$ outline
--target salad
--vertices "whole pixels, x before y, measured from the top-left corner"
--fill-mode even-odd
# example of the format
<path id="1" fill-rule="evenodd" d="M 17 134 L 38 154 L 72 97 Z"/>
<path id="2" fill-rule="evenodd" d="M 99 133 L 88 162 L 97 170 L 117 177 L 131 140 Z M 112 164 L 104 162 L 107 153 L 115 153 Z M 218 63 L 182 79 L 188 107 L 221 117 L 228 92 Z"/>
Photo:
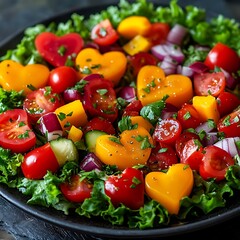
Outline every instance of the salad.
<path id="1" fill-rule="evenodd" d="M 240 129 L 239 125 L 240 117 L 239 79 L 240 69 L 240 38 L 239 23 L 220 15 L 207 21 L 205 10 L 191 5 L 182 8 L 176 0 L 172 0 L 168 6 L 157 6 L 145 0 L 137 0 L 132 3 L 121 0 L 117 6 L 111 6 L 88 17 L 73 13 L 68 21 L 59 23 L 53 22 L 48 25 L 38 24 L 25 30 L 23 37 L 15 49 L 10 49 L 0 57 L 0 184 L 15 188 L 28 197 L 27 203 L 56 209 L 66 215 L 73 214 L 88 218 L 96 217 L 115 225 L 141 229 L 158 228 L 181 222 L 185 222 L 216 211 L 227 206 L 228 202 L 237 195 L 240 189 Z"/>

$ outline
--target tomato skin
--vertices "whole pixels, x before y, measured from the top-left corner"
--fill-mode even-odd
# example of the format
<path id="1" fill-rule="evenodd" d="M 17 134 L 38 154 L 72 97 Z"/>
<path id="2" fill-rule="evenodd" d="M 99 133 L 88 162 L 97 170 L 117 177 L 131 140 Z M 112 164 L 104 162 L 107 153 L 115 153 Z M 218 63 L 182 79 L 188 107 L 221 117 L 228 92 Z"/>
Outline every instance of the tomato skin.
<path id="1" fill-rule="evenodd" d="M 91 32 L 91 39 L 96 43 L 101 46 L 105 46 L 110 45 L 114 43 L 118 40 L 119 37 L 117 32 L 113 27 L 109 19 L 105 19 L 94 27 Z"/>
<path id="2" fill-rule="evenodd" d="M 222 68 L 228 72 L 231 73 L 236 72 L 239 70 L 240 66 L 240 59 L 236 51 L 235 51 L 226 45 L 221 43 L 217 43 L 210 51 L 207 56 L 204 62 L 205 65 L 209 67 L 209 69 L 213 70 L 216 67 Z"/>
<path id="3" fill-rule="evenodd" d="M 144 180 L 142 171 L 132 168 L 126 168 L 121 174 L 117 175 L 112 175 L 108 177 L 105 181 L 105 191 L 106 195 L 110 197 L 113 204 L 113 205 L 117 206 L 121 203 L 128 207 L 132 209 L 138 209 L 144 205 Z"/>
<path id="4" fill-rule="evenodd" d="M 70 182 L 67 182 L 60 184 L 60 188 L 62 193 L 66 199 L 72 202 L 80 203 L 84 201 L 86 198 L 90 198 L 91 196 L 92 188 L 93 186 L 85 179 L 81 181 L 79 175 L 73 175 L 70 180 Z"/>
<path id="5" fill-rule="evenodd" d="M 221 117 L 222 117 L 230 113 L 236 108 L 240 105 L 240 99 L 234 94 L 229 92 L 223 91 L 225 92 L 220 93 L 218 97 L 217 96 L 218 110 L 219 112 Z"/>
<path id="6" fill-rule="evenodd" d="M 95 130 L 99 130 L 107 133 L 111 135 L 111 134 L 114 135 L 115 133 L 115 129 L 110 121 L 107 120 L 103 118 L 99 117 L 95 117 L 88 121 L 88 122 L 84 127 L 84 133 L 88 132 L 89 131 Z"/>
<path id="7" fill-rule="evenodd" d="M 51 112 L 55 111 L 57 108 L 63 105 L 63 101 L 60 95 L 51 92 L 48 87 L 44 87 L 46 88 L 42 88 L 32 91 L 31 93 L 27 94 L 25 99 L 23 103 L 23 108 L 27 113 L 32 124 L 36 123 L 39 118 L 45 114 Z"/>
<path id="8" fill-rule="evenodd" d="M 140 100 L 134 100 L 128 104 L 125 109 L 122 116 L 139 116 L 140 114 L 140 112 L 143 106 Z"/>
<path id="9" fill-rule="evenodd" d="M 218 181 L 225 179 L 225 175 L 228 168 L 230 166 L 234 165 L 234 161 L 230 154 L 222 149 L 212 145 L 211 145 L 204 148 L 204 152 L 205 152 L 203 157 L 202 162 L 200 165 L 199 172 L 201 176 L 204 180 L 208 180 L 210 178 L 215 178 L 217 182 Z"/>
<path id="10" fill-rule="evenodd" d="M 156 126 L 156 127 L 153 134 L 153 139 L 161 143 L 170 144 L 175 144 L 175 142 L 180 135 L 182 131 L 182 127 L 180 123 L 177 119 L 171 118 L 166 118 L 168 119 L 164 119 L 160 120 Z"/>
<path id="11" fill-rule="evenodd" d="M 50 73 L 47 86 L 48 85 L 52 88 L 52 92 L 57 93 L 61 93 L 68 88 L 72 87 L 77 83 L 78 79 L 78 74 L 72 67 L 66 66 L 61 66 L 52 70 Z"/>
<path id="12" fill-rule="evenodd" d="M 102 78 L 98 78 L 87 81 L 89 82 L 84 86 L 84 93 L 83 100 L 84 108 L 92 118 L 97 116 L 102 117 L 106 119 L 111 122 L 115 121 L 118 115 L 118 111 L 116 99 L 116 93 L 113 87 L 113 86 L 112 82 Z M 104 93 L 100 93 L 103 89 Z"/>
<path id="13" fill-rule="evenodd" d="M 217 124 L 217 130 L 224 133 L 225 137 L 239 137 L 240 135 L 240 107 L 234 110 L 234 111 L 227 115 L 221 118 Z"/>
<path id="14" fill-rule="evenodd" d="M 152 170 L 150 171 L 159 171 L 167 169 L 172 165 L 178 163 L 179 161 L 175 150 L 172 145 L 166 144 L 156 144 L 158 145 L 154 148 L 153 148 L 150 156 L 147 162 L 148 167 Z"/>
<path id="15" fill-rule="evenodd" d="M 20 109 L 15 109 L 11 110 L 8 110 L 0 114 L 0 146 L 4 148 L 9 149 L 14 152 L 17 153 L 23 153 L 29 151 L 35 145 L 36 141 L 36 137 L 34 133 L 30 127 L 27 114 L 24 110 Z"/>
<path id="16" fill-rule="evenodd" d="M 132 56 L 130 56 L 128 57 L 129 61 L 129 65 L 134 76 L 136 77 L 139 71 L 143 66 L 148 65 L 157 65 L 157 59 L 151 54 L 147 52 L 140 52 Z"/>
<path id="17" fill-rule="evenodd" d="M 186 164 L 188 164 L 192 170 L 196 170 L 199 171 L 199 168 L 202 161 L 203 155 L 203 148 L 199 141 L 195 139 L 189 139 L 185 144 L 182 150 L 180 157 L 180 162 Z"/>
<path id="18" fill-rule="evenodd" d="M 183 129 L 194 128 L 194 129 L 202 123 L 201 119 L 200 121 L 200 116 L 199 114 L 194 107 L 194 106 L 188 103 L 184 103 L 180 109 L 178 110 L 177 114 L 177 118 L 178 120 L 181 124 Z"/>
<path id="19" fill-rule="evenodd" d="M 211 73 L 209 72 L 205 72 L 203 73 L 195 74 L 193 80 L 194 88 L 196 95 L 200 96 L 204 96 L 211 95 L 215 97 L 217 97 L 220 93 L 224 91 L 226 86 L 226 80 L 225 76 L 223 72 L 215 72 Z"/>
<path id="20" fill-rule="evenodd" d="M 50 143 L 46 143 L 46 144 L 40 147 L 34 149 L 26 154 L 22 163 L 21 166 L 22 171 L 25 177 L 31 179 L 42 179 L 47 172 L 48 171 L 55 172 L 59 169 L 59 164 L 50 146 Z"/>
<path id="21" fill-rule="evenodd" d="M 170 25 L 166 23 L 156 22 L 157 23 L 152 23 L 149 32 L 144 36 L 149 39 L 153 46 L 154 45 L 161 44 L 165 42 L 166 42 L 167 37 L 170 30 Z"/>

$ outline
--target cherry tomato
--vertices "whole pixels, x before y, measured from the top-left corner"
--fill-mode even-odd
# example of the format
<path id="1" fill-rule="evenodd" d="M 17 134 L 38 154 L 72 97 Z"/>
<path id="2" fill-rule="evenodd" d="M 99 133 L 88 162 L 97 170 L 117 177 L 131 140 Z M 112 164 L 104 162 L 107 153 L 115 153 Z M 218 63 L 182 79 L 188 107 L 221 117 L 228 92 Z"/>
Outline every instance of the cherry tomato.
<path id="1" fill-rule="evenodd" d="M 229 92 L 223 91 L 225 92 L 220 93 L 218 97 L 217 96 L 218 110 L 219 112 L 221 117 L 222 117 L 230 113 L 236 108 L 240 105 L 240 99 L 234 94 Z"/>
<path id="2" fill-rule="evenodd" d="M 195 139 L 190 139 L 185 143 L 180 156 L 180 162 L 186 164 L 188 164 L 191 168 L 193 170 L 197 170 L 198 172 L 203 156 L 203 148 L 199 140 Z"/>
<path id="3" fill-rule="evenodd" d="M 31 93 L 27 94 L 25 99 L 23 103 L 23 108 L 27 113 L 32 123 L 36 123 L 39 118 L 45 114 L 51 112 L 55 111 L 57 108 L 63 105 L 63 102 L 61 98 L 58 94 L 52 92 L 50 87 L 44 87 L 46 88 L 42 88 L 32 91 Z"/>
<path id="4" fill-rule="evenodd" d="M 212 70 L 216 67 L 222 68 L 228 72 L 231 73 L 236 72 L 239 70 L 240 66 L 240 59 L 236 51 L 226 45 L 221 43 L 217 43 L 210 51 L 207 56 L 204 62 L 204 64 L 210 68 Z"/>
<path id="5" fill-rule="evenodd" d="M 121 203 L 128 207 L 132 209 L 138 209 L 144 205 L 144 180 L 142 171 L 139 170 L 134 168 L 126 168 L 121 174 L 109 176 L 105 181 L 105 193 L 110 197 L 113 204 L 113 205 L 117 206 Z"/>
<path id="6" fill-rule="evenodd" d="M 147 162 L 147 164 L 151 171 L 160 171 L 166 169 L 167 169 L 172 165 L 178 163 L 178 158 L 175 150 L 173 147 L 173 146 L 165 144 L 156 144 L 158 145 L 154 148 L 153 148 L 150 156 Z"/>
<path id="7" fill-rule="evenodd" d="M 96 43 L 101 46 L 111 45 L 117 41 L 119 37 L 117 32 L 113 27 L 109 19 L 105 19 L 94 27 L 91 32 L 91 39 Z"/>
<path id="8" fill-rule="evenodd" d="M 184 103 L 181 108 L 181 109 L 178 110 L 177 114 L 177 118 L 178 120 L 181 124 L 183 129 L 193 128 L 194 129 L 201 124 L 200 116 L 199 114 L 194 107 L 194 106 L 188 103 Z"/>
<path id="9" fill-rule="evenodd" d="M 145 36 L 145 37 L 149 39 L 153 46 L 154 45 L 161 44 L 165 42 L 167 38 L 168 34 L 170 30 L 170 28 L 169 24 L 165 23 L 157 22 L 152 24 L 149 31 Z"/>
<path id="10" fill-rule="evenodd" d="M 220 93 L 224 91 L 226 84 L 226 80 L 225 76 L 223 72 L 215 72 L 211 73 L 207 72 L 206 73 L 202 73 L 196 74 L 195 73 L 193 82 L 194 84 L 194 88 L 196 95 L 200 96 L 204 95 L 203 96 L 211 95 L 217 97 Z"/>
<path id="11" fill-rule="evenodd" d="M 195 133 L 186 131 L 186 132 L 181 133 L 181 134 L 178 138 L 175 143 L 175 148 L 178 156 L 180 157 L 182 153 L 184 147 L 187 141 L 191 140 L 192 139 L 197 140 L 201 141 L 200 140 L 199 136 Z"/>
<path id="12" fill-rule="evenodd" d="M 0 146 L 4 148 L 9 149 L 14 152 L 18 153 L 22 153 L 26 152 L 31 149 L 35 145 L 36 141 L 36 137 L 34 133 L 30 127 L 28 122 L 28 118 L 27 114 L 24 110 L 20 109 L 14 109 L 12 110 L 8 110 L 0 114 Z"/>
<path id="13" fill-rule="evenodd" d="M 227 115 L 221 118 L 217 124 L 217 128 L 219 132 L 223 132 L 226 138 L 227 137 L 239 137 L 240 135 L 240 107 L 234 110 L 234 111 Z"/>
<path id="14" fill-rule="evenodd" d="M 47 171 L 55 172 L 59 169 L 59 164 L 51 148 L 50 143 L 46 143 L 46 144 L 31 151 L 26 154 L 22 163 L 21 166 L 22 171 L 25 177 L 31 179 L 42 179 L 47 173 Z"/>
<path id="15" fill-rule="evenodd" d="M 148 65 L 157 65 L 157 59 L 151 54 L 147 52 L 140 52 L 132 56 L 129 56 L 129 65 L 134 76 L 136 77 L 139 71 L 143 66 Z"/>
<path id="16" fill-rule="evenodd" d="M 71 67 L 67 66 L 61 66 L 54 69 L 50 72 L 48 83 L 47 85 L 48 85 L 52 88 L 52 92 L 57 93 L 61 93 L 68 88 L 72 87 L 77 83 L 78 79 L 78 75 L 76 71 Z"/>
<path id="17" fill-rule="evenodd" d="M 156 126 L 156 127 L 153 134 L 153 139 L 160 142 L 160 143 L 173 144 L 174 144 L 177 139 L 180 135 L 182 131 L 182 127 L 180 123 L 177 119 L 171 118 L 167 118 L 169 119 L 164 119 L 160 120 Z"/>
<path id="18" fill-rule="evenodd" d="M 204 180 L 208 180 L 210 178 L 215 178 L 217 182 L 218 181 L 225 179 L 225 175 L 228 168 L 230 166 L 234 165 L 234 161 L 230 154 L 222 149 L 216 146 L 211 145 L 204 148 L 204 152 L 205 152 L 201 163 L 200 166 L 199 172 L 201 176 Z"/>
<path id="19" fill-rule="evenodd" d="M 122 116 L 139 116 L 140 110 L 141 110 L 143 106 L 140 100 L 134 100 L 128 104 L 124 111 Z"/>
<path id="20" fill-rule="evenodd" d="M 81 181 L 79 175 L 73 175 L 71 178 L 70 182 L 67 182 L 60 184 L 60 187 L 61 191 L 66 199 L 72 202 L 80 203 L 84 201 L 86 198 L 90 198 L 91 197 L 92 187 L 94 186 L 85 179 Z"/>
<path id="21" fill-rule="evenodd" d="M 83 99 L 84 107 L 87 111 L 90 116 L 93 117 L 99 116 L 104 118 L 111 122 L 115 121 L 118 115 L 118 110 L 117 106 L 116 95 L 112 82 L 102 78 L 91 79 L 85 86 L 84 89 L 84 94 Z"/>
<path id="22" fill-rule="evenodd" d="M 115 129 L 110 121 L 107 120 L 101 117 L 95 117 L 88 121 L 88 122 L 84 127 L 84 131 L 85 133 L 89 131 L 96 130 L 98 130 L 106 132 L 106 133 L 114 135 L 115 133 Z"/>

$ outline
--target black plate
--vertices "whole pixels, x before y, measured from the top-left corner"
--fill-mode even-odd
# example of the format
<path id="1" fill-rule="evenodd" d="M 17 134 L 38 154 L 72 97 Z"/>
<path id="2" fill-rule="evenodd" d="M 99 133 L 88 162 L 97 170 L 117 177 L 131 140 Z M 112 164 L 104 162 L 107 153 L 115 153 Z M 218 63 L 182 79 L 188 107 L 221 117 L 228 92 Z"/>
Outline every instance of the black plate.
<path id="1" fill-rule="evenodd" d="M 74 214 L 67 216 L 54 209 L 37 206 L 27 205 L 27 197 L 23 195 L 16 189 L 11 189 L 4 185 L 0 185 L 0 195 L 11 203 L 28 213 L 40 219 L 64 228 L 98 237 L 108 237 L 122 239 L 151 239 L 154 237 L 162 237 L 177 236 L 208 228 L 220 224 L 240 215 L 240 211 L 239 198 L 235 198 L 224 208 L 211 214 L 206 215 L 190 222 L 184 224 L 145 230 L 131 229 L 120 226 L 113 226 L 109 223 L 97 218 L 88 219 Z M 1 56 L 9 49 L 15 48 L 22 38 L 23 36 L 23 30 L 15 35 L 7 39 L 0 44 Z M 108 6 L 102 5 L 91 8 L 84 8 L 73 11 L 82 15 L 89 16 L 90 14 L 98 12 Z M 47 24 L 53 21 L 56 22 L 64 22 L 71 17 L 72 12 L 68 12 L 49 19 L 40 23 Z"/>

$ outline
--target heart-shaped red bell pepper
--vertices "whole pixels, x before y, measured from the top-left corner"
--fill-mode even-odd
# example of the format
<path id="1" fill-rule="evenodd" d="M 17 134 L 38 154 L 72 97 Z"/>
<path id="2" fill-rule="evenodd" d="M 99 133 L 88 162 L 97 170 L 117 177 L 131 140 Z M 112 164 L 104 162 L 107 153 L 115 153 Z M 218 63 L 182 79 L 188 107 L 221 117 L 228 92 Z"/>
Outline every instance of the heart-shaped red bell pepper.
<path id="1" fill-rule="evenodd" d="M 109 176 L 105 182 L 105 192 L 111 199 L 112 203 L 116 206 L 117 206 L 121 203 L 128 207 L 132 209 L 138 209 L 144 205 L 144 188 L 145 190 L 144 183 L 143 172 L 137 169 L 133 168 L 126 168 L 121 174 L 117 175 L 113 175 Z"/>
<path id="2" fill-rule="evenodd" d="M 82 48 L 84 44 L 84 42 L 82 38 L 79 34 L 75 33 L 72 33 L 66 34 L 62 36 L 57 36 L 53 33 L 49 32 L 42 32 L 36 37 L 35 42 L 36 49 L 37 49 L 39 53 L 47 62 L 56 67 L 67 65 L 66 64 L 67 61 L 71 61 L 74 62 L 75 58 Z"/>

